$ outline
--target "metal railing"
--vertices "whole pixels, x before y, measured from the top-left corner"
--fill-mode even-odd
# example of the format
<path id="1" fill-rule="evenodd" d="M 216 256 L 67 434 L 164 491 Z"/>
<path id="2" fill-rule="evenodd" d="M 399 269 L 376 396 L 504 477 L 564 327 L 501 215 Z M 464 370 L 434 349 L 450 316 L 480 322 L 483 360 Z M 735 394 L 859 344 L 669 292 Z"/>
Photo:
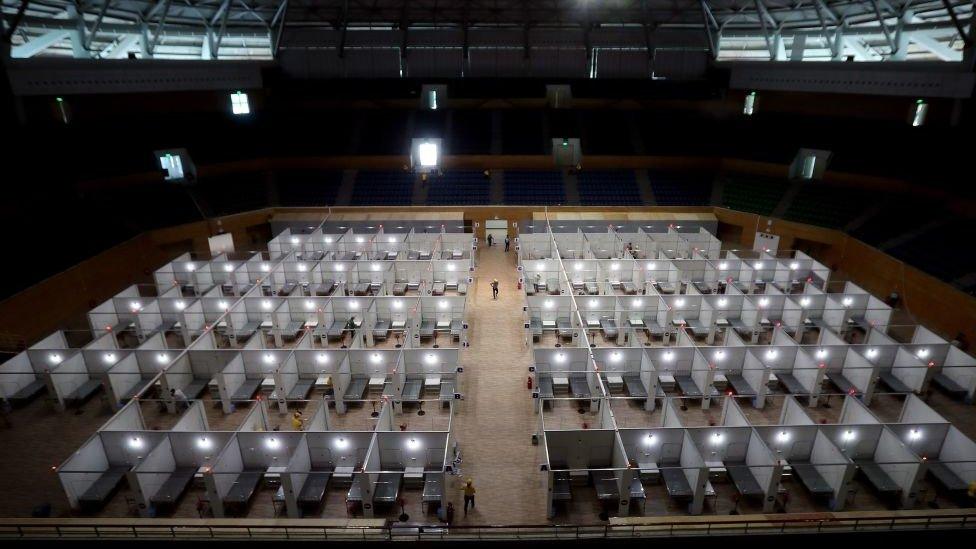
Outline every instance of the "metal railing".
<path id="1" fill-rule="evenodd" d="M 792 515 L 781 519 L 769 518 L 765 515 L 706 517 L 613 519 L 610 524 L 588 525 L 561 525 L 463 526 L 387 524 L 382 520 L 340 521 L 324 519 L 163 519 L 0 519 L 0 539 L 78 539 L 267 540 L 395 541 L 482 541 L 726 536 L 902 531 L 976 529 L 976 511 L 943 510 L 920 513 L 911 511 Z"/>

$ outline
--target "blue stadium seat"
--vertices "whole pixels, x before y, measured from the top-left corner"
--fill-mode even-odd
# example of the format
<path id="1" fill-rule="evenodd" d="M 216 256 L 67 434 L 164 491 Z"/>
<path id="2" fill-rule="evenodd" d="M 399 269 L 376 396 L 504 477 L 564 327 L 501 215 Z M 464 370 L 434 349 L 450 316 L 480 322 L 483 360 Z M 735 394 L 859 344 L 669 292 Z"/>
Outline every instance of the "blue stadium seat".
<path id="1" fill-rule="evenodd" d="M 629 170 L 616 170 L 614 171 L 582 171 L 578 176 L 578 188 L 581 204 L 586 205 L 644 205 L 637 185 L 635 173 Z"/>
<path id="2" fill-rule="evenodd" d="M 389 206 L 412 205 L 413 187 L 417 175 L 411 172 L 399 171 L 360 171 L 357 175 L 350 205 L 366 205 Z"/>
<path id="3" fill-rule="evenodd" d="M 428 180 L 428 187 L 427 205 L 488 204 L 490 200 L 490 182 L 483 172 L 477 171 L 450 171 L 438 176 L 431 176 Z"/>
<path id="4" fill-rule="evenodd" d="M 504 171 L 504 200 L 506 204 L 521 205 L 553 205 L 565 202 L 565 188 L 561 172 L 555 171 Z"/>
<path id="5" fill-rule="evenodd" d="M 706 205 L 711 202 L 712 182 L 704 178 L 700 179 L 672 174 L 662 174 L 649 172 L 649 178 L 653 194 L 658 205 Z"/>

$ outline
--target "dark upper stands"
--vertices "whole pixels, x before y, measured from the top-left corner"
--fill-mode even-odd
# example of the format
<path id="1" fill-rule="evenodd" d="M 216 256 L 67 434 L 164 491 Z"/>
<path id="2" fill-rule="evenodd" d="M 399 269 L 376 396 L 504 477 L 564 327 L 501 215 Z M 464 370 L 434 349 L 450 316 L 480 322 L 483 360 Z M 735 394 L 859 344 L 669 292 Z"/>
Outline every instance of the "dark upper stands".
<path id="1" fill-rule="evenodd" d="M 732 209 L 767 215 L 771 214 L 782 198 L 788 186 L 788 182 L 784 180 L 770 180 L 760 178 L 742 179 L 729 179 L 723 188 L 722 205 Z"/>
<path id="2" fill-rule="evenodd" d="M 316 206 L 335 205 L 338 191 L 342 178 L 342 172 L 338 171 L 306 170 L 287 170 L 278 172 L 276 181 L 279 203 L 283 206 Z"/>
<path id="3" fill-rule="evenodd" d="M 416 177 L 415 173 L 402 171 L 360 171 L 357 175 L 351 201 L 355 205 L 376 205 L 383 206 L 410 205 L 412 201 L 413 187 Z"/>
<path id="4" fill-rule="evenodd" d="M 650 171 L 649 176 L 652 192 L 658 205 L 706 205 L 711 203 L 712 182 L 706 177 L 699 178 L 672 174 L 658 174 Z"/>
<path id="5" fill-rule="evenodd" d="M 521 205 L 552 205 L 565 203 L 565 188 L 561 171 L 528 171 L 506 170 L 504 174 L 504 200 L 506 204 Z"/>
<path id="6" fill-rule="evenodd" d="M 431 176 L 428 180 L 428 187 L 427 205 L 489 204 L 489 190 L 490 182 L 483 172 L 477 171 L 448 171 L 439 176 Z"/>
<path id="7" fill-rule="evenodd" d="M 581 205 L 643 205 L 637 183 L 635 173 L 630 170 L 598 171 L 584 171 L 578 174 L 578 187 Z"/>
<path id="8" fill-rule="evenodd" d="M 876 194 L 847 187 L 842 188 L 817 182 L 804 182 L 784 214 L 784 218 L 788 220 L 834 228 L 842 228 L 866 211 L 877 199 Z"/>
<path id="9" fill-rule="evenodd" d="M 908 263 L 936 277 L 949 282 L 976 271 L 976 254 L 971 254 L 972 240 L 972 222 L 960 220 L 921 232 L 909 241 L 888 249 L 887 253 Z"/>

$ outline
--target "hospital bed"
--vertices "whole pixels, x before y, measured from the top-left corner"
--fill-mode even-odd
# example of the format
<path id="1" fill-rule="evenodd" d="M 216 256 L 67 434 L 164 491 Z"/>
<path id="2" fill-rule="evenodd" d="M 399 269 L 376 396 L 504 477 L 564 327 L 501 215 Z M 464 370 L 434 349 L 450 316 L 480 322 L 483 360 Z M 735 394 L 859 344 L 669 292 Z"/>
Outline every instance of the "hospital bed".
<path id="1" fill-rule="evenodd" d="M 446 288 L 446 283 L 442 281 L 433 281 L 431 295 L 440 296 L 445 294 Z"/>
<path id="2" fill-rule="evenodd" d="M 816 469 L 814 465 L 808 462 L 791 460 L 789 463 L 793 472 L 812 495 L 817 496 L 832 496 L 833 490 L 823 477 Z"/>
<path id="3" fill-rule="evenodd" d="M 231 400 L 235 402 L 240 401 L 246 401 L 251 400 L 262 384 L 263 378 L 246 378 L 242 384 L 231 397 Z"/>
<path id="4" fill-rule="evenodd" d="M 704 282 L 697 281 L 692 283 L 697 290 L 702 294 L 712 294 L 712 288 L 708 284 Z"/>
<path id="5" fill-rule="evenodd" d="M 547 293 L 551 295 L 560 295 L 560 290 L 558 280 L 555 278 L 551 278 L 547 280 L 546 285 Z"/>
<path id="6" fill-rule="evenodd" d="M 875 461 L 867 459 L 853 459 L 854 462 L 858 469 L 879 494 L 885 496 L 894 496 L 901 493 L 901 488 Z"/>
<path id="7" fill-rule="evenodd" d="M 201 393 L 206 389 L 211 380 L 208 378 L 199 378 L 195 377 L 191 382 L 181 389 L 187 399 L 193 400 L 198 398 Z"/>
<path id="8" fill-rule="evenodd" d="M 753 333 L 756 330 L 752 327 L 747 325 L 739 318 L 727 318 L 726 320 L 728 324 L 736 333 L 745 338 L 751 338 Z"/>
<path id="9" fill-rule="evenodd" d="M 620 287 L 623 292 L 628 295 L 633 295 L 637 294 L 638 288 L 633 282 L 629 281 L 625 281 L 620 284 Z"/>
<path id="10" fill-rule="evenodd" d="M 259 483 L 263 476 L 263 471 L 259 470 L 243 471 L 237 477 L 227 494 L 223 497 L 222 501 L 225 507 L 232 508 L 240 511 L 244 511 L 255 492 Z"/>
<path id="11" fill-rule="evenodd" d="M 665 329 L 657 320 L 656 316 L 647 316 L 642 319 L 643 327 L 651 337 L 663 337 L 665 334 Z"/>
<path id="12" fill-rule="evenodd" d="M 826 376 L 842 393 L 849 394 L 853 396 L 859 396 L 862 394 L 853 383 L 848 380 L 841 372 L 827 372 Z"/>
<path id="13" fill-rule="evenodd" d="M 432 503 L 439 503 L 444 498 L 444 488 L 442 480 L 442 475 L 436 474 L 425 474 L 423 483 L 422 502 L 427 504 Z"/>
<path id="14" fill-rule="evenodd" d="M 377 478 L 374 489 L 373 498 L 373 504 L 392 504 L 396 502 L 399 492 L 402 480 L 402 473 L 380 473 Z M 362 494 L 360 482 L 353 482 L 347 494 L 346 502 L 362 503 Z"/>
<path id="15" fill-rule="evenodd" d="M 654 286 L 660 294 L 675 294 L 675 287 L 673 283 L 667 282 L 654 282 Z"/>
<path id="16" fill-rule="evenodd" d="M 300 489 L 297 501 L 300 506 L 307 508 L 317 507 L 323 500 L 331 475 L 331 471 L 318 471 L 314 470 L 309 472 L 303 484 Z"/>
<path id="17" fill-rule="evenodd" d="M 421 339 L 429 339 L 434 337 L 435 329 L 435 322 L 431 320 L 422 320 L 419 333 Z"/>
<path id="18" fill-rule="evenodd" d="M 642 382 L 639 375 L 625 375 L 623 378 L 625 388 L 628 395 L 635 398 L 647 398 L 648 394 L 643 383 Z"/>
<path id="19" fill-rule="evenodd" d="M 765 497 L 765 492 L 755 478 L 749 467 L 744 463 L 734 463 L 726 462 L 725 465 L 727 475 L 732 481 L 737 491 L 744 497 Z"/>
<path id="20" fill-rule="evenodd" d="M 407 289 L 407 283 L 403 282 L 394 282 L 392 289 L 392 294 L 395 296 L 405 296 Z"/>
<path id="21" fill-rule="evenodd" d="M 281 328 L 280 332 L 283 338 L 288 339 L 295 339 L 299 337 L 304 330 L 305 322 L 301 321 L 291 320 Z"/>
<path id="22" fill-rule="evenodd" d="M 303 400 L 307 399 L 309 393 L 312 391 L 315 381 L 314 379 L 299 378 L 293 387 L 289 391 L 286 396 L 286 400 Z"/>
<path id="23" fill-rule="evenodd" d="M 353 286 L 354 295 L 359 296 L 365 296 L 369 294 L 370 288 L 370 283 L 366 282 L 360 282 Z"/>
<path id="24" fill-rule="evenodd" d="M 88 379 L 73 391 L 67 395 L 64 399 L 66 403 L 70 403 L 81 404 L 87 400 L 102 387 L 102 382 L 96 379 Z"/>
<path id="25" fill-rule="evenodd" d="M 529 324 L 529 329 L 534 341 L 537 341 L 543 334 L 543 327 L 541 319 L 537 317 L 531 317 Z"/>
<path id="26" fill-rule="evenodd" d="M 379 252 L 379 259 L 384 260 L 396 260 L 398 255 L 398 251 L 389 250 Z"/>
<path id="27" fill-rule="evenodd" d="M 880 372 L 879 380 L 893 392 L 896 393 L 910 393 L 913 391 L 899 379 L 894 374 L 891 370 Z"/>
<path id="28" fill-rule="evenodd" d="M 694 398 L 700 398 L 704 395 L 701 390 L 697 385 L 690 375 L 675 375 L 674 378 L 675 382 L 683 396 Z"/>
<path id="29" fill-rule="evenodd" d="M 798 381 L 792 373 L 785 373 L 776 372 L 775 374 L 787 393 L 798 396 L 809 396 L 810 392 Z"/>
<path id="30" fill-rule="evenodd" d="M 572 339 L 574 331 L 572 327 L 572 323 L 570 319 L 565 317 L 557 319 L 557 331 L 560 338 L 567 339 Z"/>
<path id="31" fill-rule="evenodd" d="M 463 328 L 463 324 L 462 321 L 458 319 L 453 319 L 455 320 L 451 320 L 449 328 L 452 339 L 460 340 L 461 333 Z"/>
<path id="32" fill-rule="evenodd" d="M 350 383 L 345 392 L 343 398 L 344 401 L 349 401 L 362 400 L 366 391 L 368 379 L 364 376 L 359 376 L 355 375 L 350 378 Z"/>
<path id="33" fill-rule="evenodd" d="M 400 399 L 405 402 L 416 402 L 420 401 L 421 394 L 423 387 L 424 380 L 416 378 L 407 378 L 404 384 Z"/>
<path id="34" fill-rule="evenodd" d="M 448 402 L 454 400 L 455 388 L 455 384 L 451 381 L 442 381 L 440 385 L 438 400 L 443 404 Z"/>
<path id="35" fill-rule="evenodd" d="M 286 283 L 280 288 L 278 292 L 278 296 L 288 296 L 292 294 L 298 285 L 298 283 L 293 281 L 286 281 Z"/>
<path id="36" fill-rule="evenodd" d="M 197 471 L 197 467 L 178 467 L 170 474 L 157 491 L 150 499 L 150 502 L 157 507 L 175 505 L 179 500 L 192 481 Z"/>
<path id="37" fill-rule="evenodd" d="M 261 324 L 261 321 L 257 320 L 252 320 L 247 322 L 241 327 L 233 331 L 233 337 L 237 340 L 241 341 L 249 339 L 257 331 Z"/>
<path id="38" fill-rule="evenodd" d="M 598 500 L 603 501 L 614 502 L 618 500 L 619 496 L 619 492 L 616 473 L 613 471 L 598 470 L 590 472 Z"/>
<path id="39" fill-rule="evenodd" d="M 554 389 L 551 376 L 547 374 L 538 374 L 538 390 L 539 398 L 548 399 L 554 398 Z"/>
<path id="40" fill-rule="evenodd" d="M 943 373 L 939 372 L 932 376 L 932 382 L 950 396 L 954 398 L 960 398 L 965 396 L 968 392 L 966 389 L 950 378 Z"/>
<path id="41" fill-rule="evenodd" d="M 327 296 L 331 295 L 337 286 L 336 282 L 332 279 L 325 279 L 322 284 L 319 284 L 314 291 L 314 295 L 319 296 Z"/>
<path id="42" fill-rule="evenodd" d="M 929 460 L 927 463 L 927 471 L 948 493 L 956 495 L 961 495 L 966 493 L 968 489 L 968 484 L 948 467 L 945 463 L 937 460 Z"/>
<path id="43" fill-rule="evenodd" d="M 350 261 L 358 259 L 360 253 L 358 252 L 344 251 L 346 252 L 341 252 L 336 255 L 336 261 Z"/>
<path id="44" fill-rule="evenodd" d="M 623 392 L 624 385 L 623 378 L 619 372 L 601 372 L 600 376 L 608 390 L 612 394 Z"/>
<path id="45" fill-rule="evenodd" d="M 612 339 L 617 337 L 618 333 L 616 322 L 614 318 L 606 317 L 602 317 L 600 320 L 600 326 L 604 335 L 608 339 Z"/>
<path id="46" fill-rule="evenodd" d="M 684 499 L 693 497 L 693 492 L 691 487 L 683 470 L 678 466 L 667 466 L 660 468 L 660 473 L 668 493 L 669 497 L 676 499 Z"/>
<path id="47" fill-rule="evenodd" d="M 313 334 L 320 337 L 325 337 L 327 341 L 332 341 L 342 339 L 344 328 L 347 322 L 338 320 L 334 320 L 330 325 L 326 326 L 325 325 L 317 327 Z"/>
<path id="48" fill-rule="evenodd" d="M 599 293 L 599 284 L 595 281 L 586 281 L 584 284 L 584 291 L 589 295 L 595 295 Z"/>
<path id="49" fill-rule="evenodd" d="M 737 395 L 745 397 L 754 397 L 758 394 L 745 379 L 741 374 L 734 374 L 729 373 L 725 374 L 727 382 L 733 389 Z"/>
<path id="50" fill-rule="evenodd" d="M 94 482 L 78 499 L 79 505 L 87 509 L 101 508 L 115 492 L 130 467 L 126 465 L 119 466 L 110 466 L 106 471 L 102 472 Z"/>
<path id="51" fill-rule="evenodd" d="M 18 390 L 9 397 L 7 398 L 14 404 L 25 403 L 32 399 L 42 391 L 46 389 L 46 382 L 40 379 L 36 379 Z"/>
<path id="52" fill-rule="evenodd" d="M 564 472 L 559 472 L 554 474 L 552 493 L 552 497 L 553 501 L 570 501 L 572 498 L 571 485 L 568 473 Z"/>
<path id="53" fill-rule="evenodd" d="M 378 319 L 374 325 L 372 331 L 372 333 L 374 340 L 386 340 L 388 337 L 391 328 L 391 324 L 389 320 L 382 319 Z"/>
<path id="54" fill-rule="evenodd" d="M 691 318 L 693 319 L 685 319 L 685 326 L 691 333 L 693 337 L 699 338 L 704 337 L 708 335 L 708 329 L 697 319 Z"/>
<path id="55" fill-rule="evenodd" d="M 569 378 L 570 386 L 570 390 L 575 398 L 589 398 L 591 394 L 589 385 L 585 376 L 573 376 Z"/>

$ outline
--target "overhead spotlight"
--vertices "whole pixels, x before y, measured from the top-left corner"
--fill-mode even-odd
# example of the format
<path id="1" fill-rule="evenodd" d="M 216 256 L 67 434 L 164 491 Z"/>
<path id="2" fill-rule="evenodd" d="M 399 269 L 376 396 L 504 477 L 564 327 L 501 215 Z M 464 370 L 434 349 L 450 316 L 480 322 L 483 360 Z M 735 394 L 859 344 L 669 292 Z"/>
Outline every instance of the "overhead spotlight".
<path id="1" fill-rule="evenodd" d="M 316 359 L 319 364 L 323 364 L 328 363 L 329 359 L 328 355 L 325 353 L 321 353 L 317 355 Z"/>

